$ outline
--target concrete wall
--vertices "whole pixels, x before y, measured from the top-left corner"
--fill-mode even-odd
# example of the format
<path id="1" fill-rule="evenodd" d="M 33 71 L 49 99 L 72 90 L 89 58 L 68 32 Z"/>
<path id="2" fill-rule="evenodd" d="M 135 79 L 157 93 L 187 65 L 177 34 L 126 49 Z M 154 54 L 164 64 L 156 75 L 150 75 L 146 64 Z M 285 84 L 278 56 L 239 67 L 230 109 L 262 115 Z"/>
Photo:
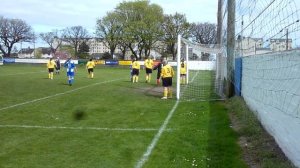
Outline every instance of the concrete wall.
<path id="1" fill-rule="evenodd" d="M 300 51 L 288 51 L 290 52 L 285 52 L 252 56 L 243 58 L 242 81 L 242 95 L 249 107 L 254 111 L 255 111 L 262 124 L 266 129 L 275 139 L 283 151 L 296 166 L 300 167 Z"/>

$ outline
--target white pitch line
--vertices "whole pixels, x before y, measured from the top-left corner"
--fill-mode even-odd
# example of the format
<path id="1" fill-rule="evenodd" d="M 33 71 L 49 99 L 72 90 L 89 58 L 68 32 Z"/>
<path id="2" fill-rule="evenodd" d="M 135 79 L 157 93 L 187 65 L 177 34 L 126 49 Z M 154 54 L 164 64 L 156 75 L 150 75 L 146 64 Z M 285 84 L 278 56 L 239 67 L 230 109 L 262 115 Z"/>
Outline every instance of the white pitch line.
<path id="1" fill-rule="evenodd" d="M 115 79 L 117 80 L 112 80 L 108 81 L 100 82 L 85 86 L 81 87 L 71 90 L 65 92 L 59 93 L 49 96 L 44 97 L 21 103 L 20 103 L 13 105 L 2 108 L 0 108 L 0 111 L 16 107 L 32 103 L 47 99 L 55 97 L 69 93 L 75 92 L 75 91 L 83 89 L 89 87 L 96 85 L 107 83 L 108 83 L 112 82 L 117 81 L 122 79 Z"/>
<path id="2" fill-rule="evenodd" d="M 173 115 L 179 103 L 178 99 L 175 104 L 169 113 L 167 117 L 157 133 L 153 139 L 150 145 L 148 146 L 146 151 L 137 163 L 135 167 L 136 168 L 141 168 L 148 159 L 152 152 L 152 151 L 155 147 L 163 132 L 166 131 L 166 126 L 168 125 L 169 121 Z"/>
<path id="3" fill-rule="evenodd" d="M 92 127 L 74 127 L 56 126 L 43 126 L 33 125 L 35 126 L 27 125 L 0 125 L 0 128 L 20 128 L 37 129 L 60 129 L 77 130 L 89 130 L 106 131 L 134 131 L 138 132 L 151 131 L 156 131 L 159 129 L 151 128 L 110 128 Z M 171 129 L 167 129 L 167 131 L 171 131 Z"/>

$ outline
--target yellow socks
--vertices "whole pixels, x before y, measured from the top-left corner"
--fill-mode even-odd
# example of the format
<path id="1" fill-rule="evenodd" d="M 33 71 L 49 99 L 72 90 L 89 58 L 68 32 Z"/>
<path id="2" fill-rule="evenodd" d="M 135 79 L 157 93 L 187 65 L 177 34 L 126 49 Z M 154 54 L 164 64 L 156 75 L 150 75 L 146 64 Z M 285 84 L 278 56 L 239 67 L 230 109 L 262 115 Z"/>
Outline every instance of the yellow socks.
<path id="1" fill-rule="evenodd" d="M 133 83 L 137 83 L 138 81 L 138 76 L 134 75 L 132 81 Z"/>
<path id="2" fill-rule="evenodd" d="M 168 88 L 164 88 L 164 90 L 163 97 L 167 97 L 168 93 Z"/>
<path id="3" fill-rule="evenodd" d="M 49 73 L 48 76 L 49 79 L 53 79 L 53 73 Z"/>
<path id="4" fill-rule="evenodd" d="M 171 88 L 168 88 L 168 98 L 172 98 L 172 92 Z"/>

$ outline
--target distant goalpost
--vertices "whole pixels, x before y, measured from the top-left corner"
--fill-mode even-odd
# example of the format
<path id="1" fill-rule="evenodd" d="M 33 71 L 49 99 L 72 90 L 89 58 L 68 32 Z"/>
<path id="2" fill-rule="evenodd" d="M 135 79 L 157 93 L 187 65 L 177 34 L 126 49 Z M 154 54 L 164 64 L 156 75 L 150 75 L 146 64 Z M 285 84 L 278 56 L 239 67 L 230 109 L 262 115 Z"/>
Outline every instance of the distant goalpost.
<path id="1" fill-rule="evenodd" d="M 224 91 L 223 87 L 225 72 L 225 59 L 223 56 L 223 49 L 217 45 L 207 45 L 199 44 L 195 43 L 183 38 L 179 34 L 177 45 L 177 79 L 176 94 L 176 98 L 181 101 L 201 101 L 220 100 L 224 100 Z M 186 83 L 181 85 L 180 76 L 180 66 L 183 58 L 187 68 L 186 79 Z M 201 61 L 192 59 L 194 55 L 201 56 L 203 52 L 204 53 L 208 53 L 215 56 L 214 60 L 208 61 Z"/>
<path id="2" fill-rule="evenodd" d="M 0 65 L 3 65 L 3 58 L 0 54 Z"/>

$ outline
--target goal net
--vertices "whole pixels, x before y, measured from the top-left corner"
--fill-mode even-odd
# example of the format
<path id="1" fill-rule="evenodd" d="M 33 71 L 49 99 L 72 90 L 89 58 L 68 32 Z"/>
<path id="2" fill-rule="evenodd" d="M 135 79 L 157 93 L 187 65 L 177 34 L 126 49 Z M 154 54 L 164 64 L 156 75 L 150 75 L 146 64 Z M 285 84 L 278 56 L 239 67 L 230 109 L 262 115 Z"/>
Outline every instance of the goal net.
<path id="1" fill-rule="evenodd" d="M 177 85 L 176 87 L 177 91 L 176 97 L 181 101 L 202 101 L 217 100 L 224 99 L 223 88 L 225 60 L 222 55 L 223 49 L 216 45 L 206 45 L 194 43 L 186 39 L 182 38 L 178 35 L 177 66 Z M 181 71 L 181 68 L 186 68 L 186 75 L 182 75 L 185 70 Z"/>
<path id="2" fill-rule="evenodd" d="M 3 65 L 3 58 L 0 54 L 0 65 Z"/>

